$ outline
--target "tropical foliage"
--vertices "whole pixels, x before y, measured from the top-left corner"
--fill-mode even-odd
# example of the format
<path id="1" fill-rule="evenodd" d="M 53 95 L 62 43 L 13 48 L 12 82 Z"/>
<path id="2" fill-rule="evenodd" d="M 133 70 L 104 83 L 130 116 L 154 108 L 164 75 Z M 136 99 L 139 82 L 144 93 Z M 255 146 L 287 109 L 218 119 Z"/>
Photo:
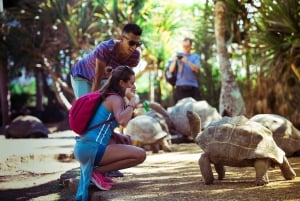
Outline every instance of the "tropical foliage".
<path id="1" fill-rule="evenodd" d="M 159 101 L 165 106 L 172 104 L 172 89 L 164 80 L 162 72 L 170 58 L 176 51 L 180 51 L 180 43 L 183 37 L 188 36 L 194 38 L 194 50 L 201 55 L 201 72 L 198 77 L 204 99 L 215 107 L 219 105 L 221 82 L 220 69 L 217 61 L 214 22 L 214 1 L 189 1 L 131 0 L 43 0 L 39 1 L 27 0 L 4 1 L 4 10 L 1 14 L 0 63 L 0 85 L 2 124 L 8 124 L 12 117 L 15 105 L 10 106 L 15 93 L 14 88 L 9 87 L 12 81 L 22 73 L 35 77 L 35 94 L 31 94 L 30 105 L 35 105 L 36 110 L 43 111 L 49 104 L 56 105 L 66 112 L 75 97 L 70 87 L 69 74 L 71 65 L 101 41 L 111 38 L 118 38 L 123 25 L 128 22 L 137 22 L 143 29 L 143 59 L 145 64 L 137 74 L 138 82 L 142 82 L 145 87 L 140 89 L 144 94 L 143 98 Z M 256 113 L 277 113 L 285 116 L 294 122 L 300 124 L 299 120 L 300 110 L 298 106 L 299 101 L 300 75 L 300 2 L 295 0 L 260 0 L 256 1 L 224 0 L 228 11 L 226 18 L 226 27 L 225 36 L 232 69 L 244 99 L 246 107 L 246 114 L 250 116 Z"/>

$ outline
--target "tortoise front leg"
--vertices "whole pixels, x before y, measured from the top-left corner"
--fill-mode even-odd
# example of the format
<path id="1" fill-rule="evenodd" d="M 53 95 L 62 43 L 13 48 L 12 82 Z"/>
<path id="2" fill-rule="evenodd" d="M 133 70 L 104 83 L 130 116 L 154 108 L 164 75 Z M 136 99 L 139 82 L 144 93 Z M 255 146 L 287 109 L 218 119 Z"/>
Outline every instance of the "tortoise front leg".
<path id="1" fill-rule="evenodd" d="M 159 145 L 154 143 L 155 144 L 151 144 L 150 146 L 153 154 L 154 153 L 158 153 L 160 148 L 159 149 Z"/>
<path id="2" fill-rule="evenodd" d="M 256 184 L 257 186 L 261 186 L 269 183 L 269 180 L 267 171 L 270 165 L 270 160 L 268 159 L 256 159 L 254 163 L 254 167 L 256 171 Z"/>
<path id="3" fill-rule="evenodd" d="M 212 169 L 210 163 L 209 156 L 207 154 L 203 153 L 204 154 L 200 154 L 200 157 L 198 162 L 202 176 L 206 185 L 209 185 L 213 183 L 214 179 Z"/>
<path id="4" fill-rule="evenodd" d="M 218 175 L 218 179 L 221 180 L 223 180 L 225 176 L 225 167 L 221 164 L 214 164 L 215 168 L 216 171 Z"/>
<path id="5" fill-rule="evenodd" d="M 171 152 L 172 150 L 169 143 L 167 138 L 165 137 L 161 139 L 158 141 L 158 143 L 162 148 L 165 152 Z"/>
<path id="6" fill-rule="evenodd" d="M 283 163 L 279 165 L 279 166 L 281 170 L 282 174 L 286 180 L 290 180 L 295 178 L 296 176 L 296 174 L 292 167 L 291 167 L 287 158 L 285 157 L 287 156 L 284 156 Z"/>

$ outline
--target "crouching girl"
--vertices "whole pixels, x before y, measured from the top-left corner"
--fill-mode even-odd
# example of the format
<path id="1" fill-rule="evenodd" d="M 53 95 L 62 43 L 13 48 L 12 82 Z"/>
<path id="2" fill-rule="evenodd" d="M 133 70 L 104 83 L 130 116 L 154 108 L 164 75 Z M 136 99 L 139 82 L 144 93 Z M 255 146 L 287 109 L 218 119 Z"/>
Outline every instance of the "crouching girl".
<path id="1" fill-rule="evenodd" d="M 114 133 L 113 130 L 119 125 L 126 126 L 131 117 L 136 106 L 135 95 L 135 76 L 133 70 L 126 66 L 120 66 L 113 70 L 105 85 L 100 89 L 103 99 L 90 122 L 88 127 L 90 127 L 101 122 L 108 122 L 96 128 L 88 131 L 77 139 L 74 149 L 75 158 L 80 162 L 80 178 L 75 200 L 88 201 L 88 187 L 91 181 L 99 188 L 103 190 L 110 190 L 114 181 L 110 178 L 105 176 L 104 173 L 106 172 L 128 168 L 135 166 L 143 162 L 146 158 L 146 153 L 143 149 L 130 145 L 130 137 L 125 135 Z M 126 104 L 125 99 L 124 101 L 125 96 L 129 100 Z"/>

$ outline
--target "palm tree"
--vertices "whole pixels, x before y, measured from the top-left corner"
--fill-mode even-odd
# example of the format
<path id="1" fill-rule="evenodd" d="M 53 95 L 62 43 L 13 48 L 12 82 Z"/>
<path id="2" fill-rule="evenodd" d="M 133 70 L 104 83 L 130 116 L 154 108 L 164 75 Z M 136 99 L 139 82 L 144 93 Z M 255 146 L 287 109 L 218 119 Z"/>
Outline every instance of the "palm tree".
<path id="1" fill-rule="evenodd" d="M 1 118 L 2 126 L 3 126 L 9 123 L 9 115 L 10 107 L 9 103 L 10 101 L 8 98 L 11 96 L 8 96 L 9 92 L 9 88 L 8 85 L 9 81 L 8 77 L 7 60 L 7 45 L 5 41 L 4 40 L 4 36 L 8 33 L 5 33 L 4 26 L 2 26 L 1 32 L 0 37 L 1 35 L 0 42 L 0 91 L 0 97 L 1 103 L 0 101 L 1 111 Z M 5 19 L 5 15 L 2 13 L 0 20 L 0 24 L 4 24 L 3 25 L 7 24 L 6 20 Z"/>
<path id="2" fill-rule="evenodd" d="M 298 106 L 300 101 L 299 91 L 300 89 L 300 67 L 299 69 L 300 61 L 300 14 L 299 16 L 300 5 L 299 1 L 291 0 L 263 0 L 256 19 L 258 31 L 256 31 L 255 44 L 260 48 L 258 53 L 261 58 L 259 63 L 260 67 L 257 75 L 258 81 L 263 79 L 267 81 L 272 87 L 265 86 L 264 83 L 258 82 L 260 88 L 264 88 L 267 90 L 261 91 L 257 90 L 265 95 L 264 99 L 261 102 L 267 102 L 261 112 L 270 111 L 289 117 L 288 118 L 293 122 L 299 123 L 299 115 L 300 111 Z"/>
<path id="3" fill-rule="evenodd" d="M 222 82 L 220 98 L 220 106 L 219 111 L 222 116 L 234 116 L 244 114 L 245 110 L 243 98 L 238 87 L 234 76 L 232 71 L 228 53 L 227 51 L 225 37 L 225 29 L 226 7 L 224 3 L 219 0 L 215 5 L 215 32 L 217 47 L 217 51 L 218 55 L 222 79 L 221 77 Z"/>
<path id="4" fill-rule="evenodd" d="M 1 29 L 0 48 L 0 65 L 1 75 L 0 83 L 1 105 L 1 109 L 2 125 L 4 126 L 10 122 L 11 114 L 11 94 L 9 86 L 9 80 L 18 76 L 20 69 L 23 65 L 23 61 L 29 61 L 31 58 L 24 54 L 24 50 L 22 47 L 26 46 L 27 42 L 26 37 L 21 30 L 21 25 L 19 20 L 17 20 L 14 11 L 14 6 L 13 8 L 5 9 L 5 11 L 1 13 L 0 20 L 2 25 Z"/>
<path id="5" fill-rule="evenodd" d="M 259 17 L 256 18 L 259 30 L 257 36 L 258 42 L 256 43 L 260 44 L 261 50 L 264 53 L 262 62 L 264 67 L 268 69 L 271 74 L 277 77 L 281 77 L 285 74 L 293 73 L 300 81 L 299 73 L 300 75 L 300 71 L 297 67 L 297 62 L 299 62 L 300 54 L 300 39 L 299 35 L 300 31 L 300 27 L 299 23 L 300 17 L 299 12 L 300 4 L 298 1 L 290 0 L 283 1 L 281 0 L 269 1 L 271 0 L 263 0 L 263 4 L 259 10 Z"/>

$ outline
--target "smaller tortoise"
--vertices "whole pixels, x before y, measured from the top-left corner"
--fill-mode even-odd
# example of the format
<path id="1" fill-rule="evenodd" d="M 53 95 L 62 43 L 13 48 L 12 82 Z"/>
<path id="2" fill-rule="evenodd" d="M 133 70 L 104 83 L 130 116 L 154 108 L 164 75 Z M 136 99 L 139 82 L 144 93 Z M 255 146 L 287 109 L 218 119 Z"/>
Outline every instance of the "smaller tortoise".
<path id="1" fill-rule="evenodd" d="M 258 114 L 250 118 L 250 120 L 257 122 L 261 124 L 272 131 L 273 135 L 273 137 L 276 143 L 285 153 L 287 157 L 295 155 L 299 155 L 300 149 L 300 131 L 287 119 L 282 116 L 274 114 Z"/>
<path id="2" fill-rule="evenodd" d="M 17 117 L 6 127 L 5 132 L 6 139 L 7 138 L 47 138 L 50 132 L 47 127 L 43 124 L 41 120 L 34 116 L 28 115 L 21 115 Z"/>
<path id="3" fill-rule="evenodd" d="M 209 123 L 213 121 L 219 120 L 221 119 L 221 115 L 217 112 L 216 108 L 212 107 L 208 102 L 204 100 L 198 101 L 190 97 L 189 97 L 182 99 L 176 103 L 176 105 L 167 108 L 167 111 L 172 121 L 175 126 L 175 131 L 174 131 L 170 129 L 171 134 L 174 135 L 178 135 L 189 136 L 190 132 L 189 123 L 185 113 L 188 111 L 192 111 L 196 113 L 201 117 L 201 121 L 202 129 L 204 129 Z"/>
<path id="4" fill-rule="evenodd" d="M 154 114 L 151 114 L 152 116 L 146 114 L 143 115 L 140 115 L 130 120 L 127 125 L 124 129 L 124 134 L 131 136 L 132 141 L 137 143 L 134 144 L 137 145 L 142 146 L 146 145 L 150 145 L 153 152 L 154 153 L 158 153 L 159 149 L 156 145 L 159 145 L 166 152 L 171 152 L 171 141 L 170 143 L 171 138 L 169 133 L 168 133 L 162 128 L 161 123 L 158 117 L 157 118 L 153 117 Z M 156 116 L 162 116 L 158 113 L 156 113 Z M 163 116 L 159 118 L 163 119 Z"/>
<path id="5" fill-rule="evenodd" d="M 212 184 L 214 180 L 211 164 L 213 164 L 218 175 L 218 179 L 221 180 L 225 177 L 225 170 L 224 166 L 241 167 L 254 167 L 256 172 L 256 185 L 266 185 L 269 181 L 267 171 L 269 167 L 279 166 L 285 179 L 294 179 L 296 175 L 289 163 L 284 153 L 276 144 L 272 136 L 272 132 L 268 129 L 255 121 L 249 121 L 245 116 L 225 117 L 218 121 L 210 123 L 208 127 L 204 129 L 202 133 L 199 133 L 201 126 L 192 126 L 193 123 L 199 121 L 194 112 L 188 111 L 187 116 L 192 128 L 194 129 L 192 135 L 197 135 L 195 139 L 196 142 L 204 152 L 201 155 L 199 161 L 200 170 L 206 185 Z"/>
<path id="6" fill-rule="evenodd" d="M 156 102 L 151 102 L 153 101 L 149 102 L 148 103 L 150 109 L 151 110 L 147 112 L 144 108 L 136 108 L 134 111 L 134 117 L 141 115 L 146 115 L 151 116 L 158 120 L 160 123 L 162 127 L 162 129 L 168 133 L 170 133 L 171 130 L 175 130 L 175 126 L 168 113 L 164 107 L 160 104 Z M 156 114 L 158 113 L 159 115 Z"/>

